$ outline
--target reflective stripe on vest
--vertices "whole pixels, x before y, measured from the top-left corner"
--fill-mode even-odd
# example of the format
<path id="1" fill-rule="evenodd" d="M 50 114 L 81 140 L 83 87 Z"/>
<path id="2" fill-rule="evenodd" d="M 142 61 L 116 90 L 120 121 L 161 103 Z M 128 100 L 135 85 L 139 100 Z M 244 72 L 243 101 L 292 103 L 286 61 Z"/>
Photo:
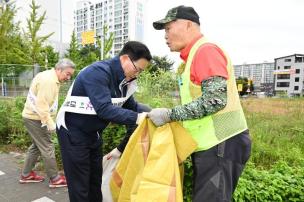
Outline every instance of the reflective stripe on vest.
<path id="1" fill-rule="evenodd" d="M 224 53 L 227 60 L 227 69 L 228 73 L 227 88 L 227 104 L 225 108 L 214 114 L 204 117 L 200 119 L 196 119 L 183 122 L 183 126 L 187 129 L 198 144 L 198 147 L 196 151 L 206 150 L 212 147 L 229 138 L 242 132 L 247 129 L 247 125 L 246 121 L 240 102 L 239 97 L 236 86 L 233 68 L 229 59 L 225 53 Z M 201 86 L 195 84 L 191 82 L 190 77 L 190 68 L 195 54 L 199 48 L 199 47 L 208 42 L 204 37 L 196 42 L 191 49 L 188 57 L 186 65 L 185 70 L 182 76 L 183 83 L 180 87 L 181 100 L 183 105 L 188 103 L 202 95 Z"/>

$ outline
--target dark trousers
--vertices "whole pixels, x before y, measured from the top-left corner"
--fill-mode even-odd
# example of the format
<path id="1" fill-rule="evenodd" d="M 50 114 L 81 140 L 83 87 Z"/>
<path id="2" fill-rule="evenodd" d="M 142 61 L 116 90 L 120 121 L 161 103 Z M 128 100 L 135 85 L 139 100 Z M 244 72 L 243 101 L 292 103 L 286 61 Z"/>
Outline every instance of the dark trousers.
<path id="1" fill-rule="evenodd" d="M 57 133 L 61 151 L 65 175 L 67 180 L 69 196 L 71 202 L 101 202 L 102 200 L 101 186 L 102 174 L 102 162 L 101 141 L 98 134 L 81 134 L 81 132 L 71 130 L 67 131 L 62 126 L 59 131 L 57 128 Z"/>
<path id="2" fill-rule="evenodd" d="M 196 152 L 192 154 L 193 171 L 193 202 L 226 202 L 231 201 L 232 195 L 237 185 L 240 176 L 244 168 L 245 164 L 249 159 L 251 151 L 251 142 L 248 130 L 247 130 L 205 151 Z"/>

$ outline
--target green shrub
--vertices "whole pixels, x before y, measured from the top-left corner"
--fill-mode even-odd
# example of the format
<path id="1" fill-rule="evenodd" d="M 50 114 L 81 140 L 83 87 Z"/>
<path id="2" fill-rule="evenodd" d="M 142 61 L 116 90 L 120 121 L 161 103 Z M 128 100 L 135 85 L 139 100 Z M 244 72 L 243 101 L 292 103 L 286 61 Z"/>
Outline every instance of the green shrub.
<path id="1" fill-rule="evenodd" d="M 0 127 L 0 143 L 3 144 L 7 143 L 8 137 L 8 135 L 10 131 L 10 119 L 9 119 L 11 112 L 10 112 L 12 108 L 12 100 L 8 100 L 7 99 L 3 100 L 0 100 L 0 118 L 1 122 Z"/>
<path id="2" fill-rule="evenodd" d="M 158 72 L 150 73 L 147 71 L 143 72 L 138 79 L 139 92 L 136 95 L 137 100 L 143 103 L 149 104 L 152 107 L 172 107 L 176 105 L 180 102 L 178 94 L 177 83 L 175 75 L 171 72 L 160 70 L 156 71 Z"/>
<path id="3" fill-rule="evenodd" d="M 270 170 L 259 170 L 254 167 L 254 164 L 248 164 L 242 176 L 239 180 L 239 182 L 233 197 L 233 201 L 240 202 L 263 202 L 267 201 L 271 202 L 276 201 L 276 202 L 295 201 L 304 201 L 304 172 L 303 168 L 297 167 L 293 168 L 288 166 L 286 162 L 280 161 L 275 164 Z"/>
<path id="4" fill-rule="evenodd" d="M 233 197 L 233 201 L 304 201 L 303 192 L 304 194 L 304 140 L 303 107 L 304 99 L 247 99 L 242 102 L 253 142 L 251 158 L 244 171 Z M 140 102 L 148 104 L 152 107 L 172 107 L 178 105 L 180 100 L 176 94 L 177 83 L 175 77 L 171 72 L 161 72 L 151 75 L 145 71 L 138 80 L 140 89 L 135 98 Z M 24 149 L 28 147 L 30 143 L 29 138 L 22 122 L 21 114 L 25 100 L 25 97 L 7 100 L 0 100 L 0 144 L 12 144 Z M 102 136 L 103 142 L 103 154 L 108 153 L 119 144 L 125 133 L 125 127 L 111 123 L 103 132 Z M 185 161 L 184 194 L 184 201 L 190 202 L 192 193 L 192 164 L 190 158 Z M 55 146 L 58 164 L 61 168 L 61 160 L 57 138 L 54 134 L 53 139 Z M 62 103 L 65 95 L 60 97 L 59 103 Z"/>
<path id="5" fill-rule="evenodd" d="M 13 144 L 20 148 L 20 149 L 24 149 L 28 147 L 31 143 L 31 140 L 24 126 L 21 114 L 23 109 L 26 98 L 24 97 L 16 97 L 14 101 L 14 105 L 11 110 L 10 123 L 10 131 L 8 134 L 8 139 L 9 143 Z"/>
<path id="6" fill-rule="evenodd" d="M 23 121 L 21 115 L 23 108 L 25 100 L 25 98 L 23 97 L 18 97 L 14 99 L 8 99 L 0 100 L 0 117 L 2 121 L 1 120 L 0 129 L 0 138 L 1 136 L 0 143 L 3 144 L 13 144 L 18 147 L 22 149 L 26 148 L 29 144 L 30 142 L 30 138 L 29 138 L 25 129 L 23 125 Z"/>
<path id="7" fill-rule="evenodd" d="M 192 180 L 193 175 L 192 162 L 190 157 L 188 157 L 184 163 L 184 171 L 183 188 L 183 196 L 184 202 L 192 202 L 192 189 L 193 185 Z"/>
<path id="8" fill-rule="evenodd" d="M 124 126 L 119 125 L 115 124 L 111 124 L 103 131 L 102 135 L 103 147 L 103 153 L 104 155 L 108 153 L 113 149 L 118 146 L 120 142 L 124 137 L 126 131 Z"/>

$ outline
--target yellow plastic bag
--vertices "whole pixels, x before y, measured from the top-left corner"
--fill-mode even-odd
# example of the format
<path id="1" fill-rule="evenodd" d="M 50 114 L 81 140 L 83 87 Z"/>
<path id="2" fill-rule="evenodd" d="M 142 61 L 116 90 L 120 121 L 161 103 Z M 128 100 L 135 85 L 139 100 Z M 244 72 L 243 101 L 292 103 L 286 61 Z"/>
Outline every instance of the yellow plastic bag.
<path id="1" fill-rule="evenodd" d="M 146 119 L 140 124 L 132 135 L 125 150 L 112 175 L 110 183 L 113 199 L 116 202 L 147 202 L 151 201 L 160 202 L 183 202 L 181 176 L 179 166 L 196 148 L 196 143 L 181 125 L 177 123 L 172 123 L 156 128 L 150 120 Z"/>

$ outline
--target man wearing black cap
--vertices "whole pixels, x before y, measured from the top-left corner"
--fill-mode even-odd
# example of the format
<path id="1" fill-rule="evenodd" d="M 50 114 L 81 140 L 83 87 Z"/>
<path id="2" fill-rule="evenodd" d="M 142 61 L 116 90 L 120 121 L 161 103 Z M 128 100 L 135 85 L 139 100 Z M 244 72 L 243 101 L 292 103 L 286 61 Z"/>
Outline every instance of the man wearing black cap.
<path id="1" fill-rule="evenodd" d="M 196 202 L 230 201 L 237 184 L 239 178 L 250 155 L 251 146 L 251 142 L 245 117 L 240 103 L 233 71 L 233 67 L 229 58 L 223 50 L 216 45 L 210 42 L 204 37 L 200 31 L 200 23 L 198 13 L 191 7 L 179 6 L 169 10 L 165 18 L 153 23 L 153 27 L 157 30 L 165 29 L 165 36 L 166 42 L 171 51 L 180 52 L 180 56 L 184 63 L 180 66 L 179 71 L 182 81 L 180 87 L 180 92 L 182 105 L 170 109 L 164 108 L 155 108 L 148 115 L 155 125 L 160 126 L 171 121 L 183 121 L 183 125 L 197 142 L 198 146 L 197 150 L 191 155 L 193 164 L 193 201 Z"/>

